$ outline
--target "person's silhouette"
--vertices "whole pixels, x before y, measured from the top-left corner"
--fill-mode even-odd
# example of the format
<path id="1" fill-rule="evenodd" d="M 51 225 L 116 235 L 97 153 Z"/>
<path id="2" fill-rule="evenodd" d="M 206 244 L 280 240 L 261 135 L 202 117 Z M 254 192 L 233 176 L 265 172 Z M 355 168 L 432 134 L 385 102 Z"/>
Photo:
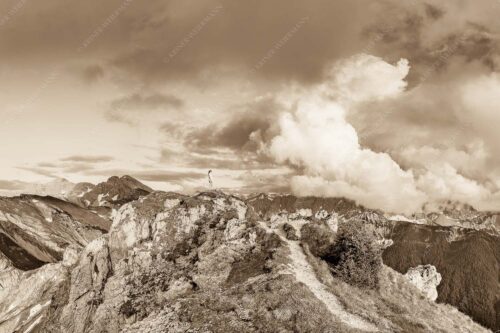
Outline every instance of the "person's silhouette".
<path id="1" fill-rule="evenodd" d="M 212 189 L 213 189 L 213 182 L 211 176 L 212 170 L 210 170 L 209 169 L 208 174 L 209 188 Z"/>

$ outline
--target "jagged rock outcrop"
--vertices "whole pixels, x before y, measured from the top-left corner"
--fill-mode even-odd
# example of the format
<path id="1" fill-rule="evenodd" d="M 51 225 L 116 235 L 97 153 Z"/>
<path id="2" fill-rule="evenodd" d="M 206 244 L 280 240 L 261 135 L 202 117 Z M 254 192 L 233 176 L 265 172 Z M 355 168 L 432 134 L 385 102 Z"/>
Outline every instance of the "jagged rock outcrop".
<path id="1" fill-rule="evenodd" d="M 405 275 L 406 278 L 420 290 L 421 290 L 424 295 L 431 300 L 434 301 L 436 300 L 438 296 L 437 287 L 440 283 L 442 278 L 434 266 L 430 265 L 421 265 L 412 268 L 411 267 Z"/>
<path id="2" fill-rule="evenodd" d="M 23 273 L 18 284 L 8 287 L 0 297 L 0 332 L 49 332 L 53 333 L 142 332 L 435 332 L 488 332 L 464 315 L 449 306 L 433 303 L 415 293 L 414 288 L 402 275 L 386 267 L 381 271 L 379 291 L 369 291 L 350 286 L 332 276 L 328 264 L 309 250 L 306 241 L 310 236 L 302 233 L 310 218 L 323 227 L 323 231 L 334 234 L 335 229 L 329 227 L 332 213 L 318 215 L 306 212 L 271 220 L 262 218 L 253 208 L 240 199 L 218 192 L 203 193 L 190 197 L 173 193 L 155 192 L 147 196 L 122 206 L 116 214 L 109 233 L 92 241 L 77 255 L 78 249 L 67 248 L 62 262 L 45 265 L 31 274 Z M 16 304 L 11 304 L 8 297 L 20 291 L 24 287 L 24 295 L 30 293 L 33 297 L 16 297 Z M 297 237 L 286 237 L 285 224 L 294 230 Z"/>

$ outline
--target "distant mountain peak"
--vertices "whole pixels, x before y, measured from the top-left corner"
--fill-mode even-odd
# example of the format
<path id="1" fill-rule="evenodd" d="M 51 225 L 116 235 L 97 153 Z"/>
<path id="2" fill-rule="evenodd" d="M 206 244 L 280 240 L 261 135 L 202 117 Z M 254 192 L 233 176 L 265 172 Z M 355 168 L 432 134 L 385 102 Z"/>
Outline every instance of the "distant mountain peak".
<path id="1" fill-rule="evenodd" d="M 78 201 L 85 206 L 90 207 L 105 207 L 114 208 L 128 202 L 136 200 L 143 196 L 153 192 L 151 188 L 142 183 L 138 180 L 128 175 L 125 175 L 120 177 L 116 176 L 109 177 L 105 182 L 102 182 L 92 187 L 93 188 L 88 187 L 78 195 Z"/>

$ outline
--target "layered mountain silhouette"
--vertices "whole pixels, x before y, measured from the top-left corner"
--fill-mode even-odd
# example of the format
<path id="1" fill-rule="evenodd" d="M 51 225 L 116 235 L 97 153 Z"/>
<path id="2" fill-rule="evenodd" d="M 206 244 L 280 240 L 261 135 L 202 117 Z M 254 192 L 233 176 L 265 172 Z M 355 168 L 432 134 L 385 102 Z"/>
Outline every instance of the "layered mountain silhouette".
<path id="1" fill-rule="evenodd" d="M 112 177 L 97 186 L 89 183 L 72 184 L 56 197 L 30 194 L 0 199 L 0 332 L 336 332 L 485 332 L 499 329 L 499 278 L 500 246 L 497 214 L 477 211 L 471 207 L 450 202 L 426 207 L 423 212 L 409 216 L 396 216 L 365 208 L 345 198 L 299 198 L 289 195 L 263 194 L 242 198 L 216 191 L 205 192 L 190 196 L 153 190 L 130 176 Z M 379 274 L 380 286 L 376 291 L 348 284 L 331 274 L 328 261 L 322 252 L 337 241 L 338 229 L 359 220 L 368 226 L 383 247 L 383 268 Z M 433 287 L 437 289 L 437 301 L 428 298 Z M 404 276 L 410 270 L 412 278 Z"/>

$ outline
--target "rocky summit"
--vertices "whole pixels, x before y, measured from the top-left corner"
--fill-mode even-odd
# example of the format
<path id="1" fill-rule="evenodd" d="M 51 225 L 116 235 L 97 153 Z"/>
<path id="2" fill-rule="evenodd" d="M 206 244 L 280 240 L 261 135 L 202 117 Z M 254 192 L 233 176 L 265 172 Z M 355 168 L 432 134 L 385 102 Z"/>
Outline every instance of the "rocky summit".
<path id="1" fill-rule="evenodd" d="M 127 332 L 436 332 L 489 332 L 485 328 L 451 305 L 437 303 L 432 300 L 439 274 L 446 275 L 438 267 L 420 266 L 417 260 L 409 261 L 411 278 L 384 264 L 377 273 L 378 288 L 367 288 L 353 285 L 335 275 L 325 253 L 332 257 L 331 246 L 339 243 L 338 234 L 354 219 L 371 225 L 381 249 L 392 249 L 393 241 L 387 238 L 399 223 L 385 219 L 381 213 L 366 210 L 345 199 L 306 199 L 260 196 L 245 200 L 216 190 L 188 196 L 175 193 L 157 192 L 148 193 L 117 208 L 110 228 L 104 227 L 96 214 L 76 205 L 34 197 L 1 200 L 0 231 L 2 238 L 0 260 L 0 332 L 103 333 Z"/>

